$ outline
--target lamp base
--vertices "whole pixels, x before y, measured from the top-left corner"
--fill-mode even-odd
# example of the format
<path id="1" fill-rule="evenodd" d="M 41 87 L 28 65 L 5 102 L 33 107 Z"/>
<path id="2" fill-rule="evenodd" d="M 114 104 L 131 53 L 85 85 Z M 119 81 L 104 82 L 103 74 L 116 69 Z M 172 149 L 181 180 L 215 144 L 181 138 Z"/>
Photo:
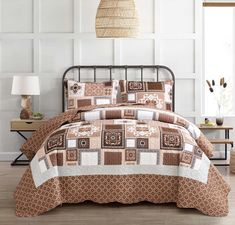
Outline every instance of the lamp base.
<path id="1" fill-rule="evenodd" d="M 21 105 L 23 109 L 21 111 L 20 115 L 20 119 L 30 119 L 30 118 L 32 115 L 32 110 L 31 97 L 29 96 L 24 95 L 22 96 Z"/>
<path id="2" fill-rule="evenodd" d="M 20 119 L 23 120 L 30 119 L 30 115 L 28 111 L 26 109 L 22 109 L 20 113 Z"/>

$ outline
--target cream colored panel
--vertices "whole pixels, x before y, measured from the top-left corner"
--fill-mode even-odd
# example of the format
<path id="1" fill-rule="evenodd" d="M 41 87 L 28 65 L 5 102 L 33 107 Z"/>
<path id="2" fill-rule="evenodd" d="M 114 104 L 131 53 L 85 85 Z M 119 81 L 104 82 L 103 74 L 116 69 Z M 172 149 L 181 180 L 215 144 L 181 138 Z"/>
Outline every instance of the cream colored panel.
<path id="1" fill-rule="evenodd" d="M 193 112 L 195 109 L 195 85 L 194 80 L 180 79 L 181 80 L 176 80 L 176 112 L 180 113 L 181 112 Z"/>
<path id="2" fill-rule="evenodd" d="M 18 39 L 11 39 L 7 40 L 2 40 L 1 45 L 1 54 L 2 72 L 32 72 L 33 70 L 33 44 L 32 40 Z"/>
<path id="3" fill-rule="evenodd" d="M 40 110 L 46 114 L 46 116 L 48 116 L 47 113 L 50 112 L 57 112 L 59 113 L 62 109 L 62 90 L 61 86 L 62 78 L 61 80 L 62 74 L 61 77 L 56 78 L 54 77 L 46 77 L 42 76 L 40 77 L 40 81 L 41 93 L 39 102 Z"/>
<path id="4" fill-rule="evenodd" d="M 114 47 L 113 44 L 113 40 L 107 39 L 96 39 L 94 40 L 88 39 L 86 40 L 81 40 L 81 64 L 84 65 L 112 65 L 114 61 L 113 51 Z"/>
<path id="5" fill-rule="evenodd" d="M 154 0 L 136 0 L 136 6 L 138 11 L 140 23 L 140 31 L 142 32 L 149 33 L 153 33 L 154 31 Z"/>
<path id="6" fill-rule="evenodd" d="M 195 0 L 160 0 L 159 10 L 160 16 L 160 32 L 162 33 L 179 34 L 190 33 L 194 33 L 195 27 L 194 23 L 195 7 L 194 9 Z"/>
<path id="7" fill-rule="evenodd" d="M 81 8 L 80 12 L 81 16 L 81 32 L 95 32 L 95 22 L 96 14 L 99 2 L 101 1 L 99 0 L 81 0 Z"/>
<path id="8" fill-rule="evenodd" d="M 180 73 L 194 73 L 195 71 L 195 49 L 194 40 L 183 40 L 179 39 L 181 40 L 161 40 L 160 43 L 160 63 L 169 67 L 173 70 L 175 74 Z"/>
<path id="9" fill-rule="evenodd" d="M 40 41 L 41 63 L 41 72 L 59 72 L 61 75 L 65 70 L 67 68 L 73 65 L 73 41 L 68 39 L 69 40 L 60 39 L 62 40 L 48 39 L 44 39 Z"/>
<path id="10" fill-rule="evenodd" d="M 154 64 L 154 41 L 152 40 L 144 40 L 126 39 L 128 40 L 123 40 L 121 43 L 121 64 L 138 65 L 144 65 L 148 64 L 149 65 Z"/>
<path id="11" fill-rule="evenodd" d="M 19 96 L 11 95 L 12 79 L 13 76 L 10 76 L 6 78 L 0 78 L 0 110 L 3 111 L 17 111 L 20 109 L 20 105 L 21 97 Z"/>
<path id="12" fill-rule="evenodd" d="M 2 28 L 2 32 L 32 32 L 33 30 L 33 0 L 2 0 L 1 3 L 1 12 Z"/>
<path id="13" fill-rule="evenodd" d="M 53 33 L 54 32 L 73 32 L 73 14 L 74 16 L 73 9 L 73 0 L 41 0 L 41 24 L 40 29 L 41 27 L 41 32 Z"/>

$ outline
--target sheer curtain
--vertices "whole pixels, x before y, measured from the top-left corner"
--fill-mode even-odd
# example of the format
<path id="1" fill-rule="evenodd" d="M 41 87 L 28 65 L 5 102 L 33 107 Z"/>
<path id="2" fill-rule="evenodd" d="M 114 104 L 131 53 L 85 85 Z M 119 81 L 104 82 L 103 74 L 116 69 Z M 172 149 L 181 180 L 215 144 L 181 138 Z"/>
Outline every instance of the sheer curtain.
<path id="1" fill-rule="evenodd" d="M 235 115 L 235 7 L 223 7 L 218 6 L 216 7 L 205 7 L 204 10 L 204 70 L 205 80 L 214 80 L 219 87 L 219 82 L 220 78 L 225 77 L 225 80 L 228 84 L 228 86 L 224 92 L 224 115 Z M 206 85 L 205 96 L 205 114 L 210 116 L 214 116 L 216 114 L 217 104 L 213 94 L 209 92 L 209 91 Z M 219 3 L 226 3 L 226 1 L 212 1 Z M 208 0 L 207 2 L 213 2 Z M 235 6 L 235 0 L 233 5 Z"/>

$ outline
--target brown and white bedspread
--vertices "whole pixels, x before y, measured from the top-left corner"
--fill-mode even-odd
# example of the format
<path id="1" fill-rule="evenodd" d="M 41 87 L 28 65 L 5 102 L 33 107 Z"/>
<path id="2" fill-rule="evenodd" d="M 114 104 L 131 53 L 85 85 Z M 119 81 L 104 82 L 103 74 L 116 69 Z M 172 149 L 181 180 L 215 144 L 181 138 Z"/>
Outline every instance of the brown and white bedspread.
<path id="1" fill-rule="evenodd" d="M 144 201 L 159 203 L 176 202 L 178 207 L 187 208 L 195 208 L 208 215 L 215 216 L 225 216 L 228 212 L 227 196 L 230 189 L 217 170 L 210 162 L 208 158 L 212 154 L 213 148 L 197 127 L 182 117 L 173 113 L 159 110 L 141 105 L 116 105 L 107 107 L 93 107 L 69 111 L 54 118 L 40 128 L 22 147 L 22 151 L 32 160 L 30 167 L 26 172 L 17 188 L 15 195 L 16 205 L 16 215 L 21 216 L 35 216 L 47 211 L 63 203 L 77 203 L 89 200 L 100 203 L 117 202 L 128 204 Z"/>

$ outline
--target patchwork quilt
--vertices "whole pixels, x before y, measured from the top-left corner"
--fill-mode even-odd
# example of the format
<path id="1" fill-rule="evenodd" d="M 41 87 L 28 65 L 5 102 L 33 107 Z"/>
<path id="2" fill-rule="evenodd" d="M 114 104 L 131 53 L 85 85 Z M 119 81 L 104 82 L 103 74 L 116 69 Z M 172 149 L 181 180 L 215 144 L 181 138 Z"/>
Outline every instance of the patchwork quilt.
<path id="1" fill-rule="evenodd" d="M 215 216 L 225 216 L 228 212 L 227 196 L 230 189 L 217 170 L 207 157 L 212 155 L 213 147 L 196 126 L 177 114 L 167 111 L 163 111 L 144 105 L 135 105 L 123 104 L 121 105 L 111 105 L 104 107 L 86 107 L 64 113 L 50 120 L 37 131 L 33 135 L 22 147 L 22 151 L 32 160 L 29 168 L 24 175 L 15 193 L 16 207 L 16 215 L 21 216 L 33 216 L 41 214 L 63 203 L 77 203 L 89 200 L 100 203 L 117 202 L 128 204 L 144 201 L 158 203 L 175 202 L 179 208 L 195 208 L 208 215 Z"/>

